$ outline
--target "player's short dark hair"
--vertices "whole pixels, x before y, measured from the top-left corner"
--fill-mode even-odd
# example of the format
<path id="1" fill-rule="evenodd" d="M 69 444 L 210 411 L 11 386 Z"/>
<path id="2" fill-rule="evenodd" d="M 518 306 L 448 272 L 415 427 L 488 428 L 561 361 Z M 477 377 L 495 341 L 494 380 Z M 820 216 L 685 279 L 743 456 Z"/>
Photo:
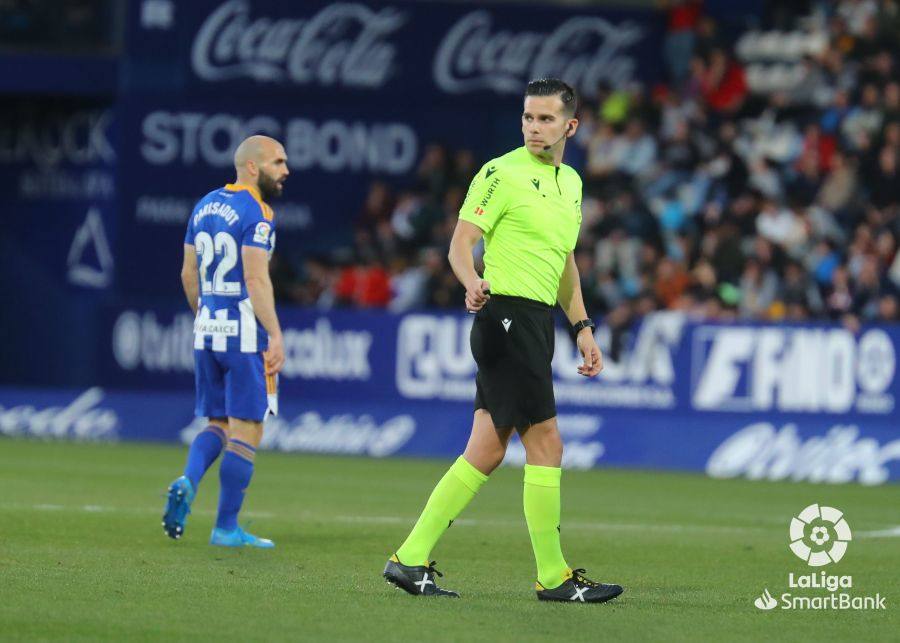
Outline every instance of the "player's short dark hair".
<path id="1" fill-rule="evenodd" d="M 525 92 L 525 96 L 549 96 L 558 95 L 563 104 L 563 112 L 570 118 L 574 116 L 577 108 L 577 96 L 573 87 L 558 78 L 541 78 L 529 82 Z"/>

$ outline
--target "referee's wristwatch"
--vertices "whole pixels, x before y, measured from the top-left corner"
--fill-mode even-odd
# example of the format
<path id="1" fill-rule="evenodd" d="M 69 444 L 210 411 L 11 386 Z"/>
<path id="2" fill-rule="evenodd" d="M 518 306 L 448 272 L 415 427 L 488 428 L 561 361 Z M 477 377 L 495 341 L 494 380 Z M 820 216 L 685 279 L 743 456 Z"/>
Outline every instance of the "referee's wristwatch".
<path id="1" fill-rule="evenodd" d="M 578 333 L 585 328 L 595 329 L 595 323 L 590 319 L 586 319 L 578 322 L 572 325 L 572 333 L 573 337 L 577 337 Z"/>

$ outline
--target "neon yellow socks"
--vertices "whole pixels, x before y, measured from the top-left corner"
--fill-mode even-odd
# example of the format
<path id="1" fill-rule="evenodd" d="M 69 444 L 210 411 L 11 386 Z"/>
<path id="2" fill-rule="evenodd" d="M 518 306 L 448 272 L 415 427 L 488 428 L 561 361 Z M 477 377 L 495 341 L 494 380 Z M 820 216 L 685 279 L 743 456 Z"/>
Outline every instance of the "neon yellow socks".
<path id="1" fill-rule="evenodd" d="M 397 550 L 396 555 L 402 564 L 413 566 L 428 564 L 431 551 L 441 536 L 472 499 L 488 477 L 460 456 L 435 487 L 421 515 L 403 545 Z M 557 516 L 559 504 L 557 495 Z"/>
<path id="2" fill-rule="evenodd" d="M 561 551 L 559 530 L 560 520 L 560 491 L 561 469 L 557 467 L 525 465 L 523 505 L 537 565 L 538 580 L 544 588 L 556 588 L 569 577 L 570 571 Z M 428 564 L 431 551 L 446 530 L 472 499 L 486 480 L 486 476 L 460 456 L 437 484 L 416 524 L 396 555 L 401 563 L 407 565 L 417 565 Z"/>
<path id="3" fill-rule="evenodd" d="M 523 501 L 526 520 L 536 560 L 538 581 L 543 587 L 549 589 L 557 587 L 569 577 L 570 572 L 561 550 L 559 529 L 561 512 L 560 505 L 560 491 L 561 469 L 557 467 L 549 467 L 525 464 Z"/>

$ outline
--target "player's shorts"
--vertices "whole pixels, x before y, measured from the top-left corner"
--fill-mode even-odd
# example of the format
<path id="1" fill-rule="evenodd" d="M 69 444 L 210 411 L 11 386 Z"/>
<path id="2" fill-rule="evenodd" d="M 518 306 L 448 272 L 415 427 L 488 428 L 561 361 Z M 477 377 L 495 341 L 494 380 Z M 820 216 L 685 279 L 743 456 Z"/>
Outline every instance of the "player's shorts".
<path id="1" fill-rule="evenodd" d="M 486 409 L 491 415 L 494 425 L 499 428 L 524 428 L 556 416 L 556 410 L 551 365 L 554 353 L 555 337 L 552 308 L 545 303 L 523 298 L 493 294 L 487 304 L 476 314 L 470 336 L 471 350 L 477 365 L 475 409 Z"/>
<path id="2" fill-rule="evenodd" d="M 266 377 L 262 353 L 218 352 L 207 350 L 194 350 L 195 364 L 196 400 L 195 415 L 202 417 L 227 417 L 262 422 L 269 412 L 277 414 L 277 392 L 274 377 Z"/>

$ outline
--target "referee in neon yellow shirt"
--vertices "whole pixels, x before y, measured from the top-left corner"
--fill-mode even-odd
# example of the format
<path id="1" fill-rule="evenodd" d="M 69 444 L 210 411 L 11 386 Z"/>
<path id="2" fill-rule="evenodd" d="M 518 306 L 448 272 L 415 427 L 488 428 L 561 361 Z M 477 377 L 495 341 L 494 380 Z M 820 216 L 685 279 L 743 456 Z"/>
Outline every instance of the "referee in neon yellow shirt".
<path id="1" fill-rule="evenodd" d="M 525 145 L 486 163 L 473 178 L 451 243 L 449 259 L 456 276 L 466 288 L 466 308 L 475 314 L 470 341 L 477 367 L 474 422 L 467 447 L 436 486 L 411 534 L 386 564 L 384 578 L 413 595 L 459 596 L 435 584 L 437 572 L 429 561 L 432 548 L 503 459 L 513 430 L 519 433 L 527 455 L 524 478 L 524 509 L 537 566 L 536 596 L 542 600 L 587 603 L 606 602 L 623 592 L 620 586 L 595 582 L 567 564 L 560 546 L 560 483 L 563 446 L 557 424 L 551 365 L 554 348 L 553 308 L 558 302 L 571 322 L 583 360 L 577 372 L 591 378 L 602 370 L 602 355 L 593 337 L 593 325 L 585 310 L 574 254 L 581 222 L 582 180 L 572 168 L 561 163 L 566 140 L 577 128 L 575 90 L 559 79 L 541 79 L 530 82 L 525 92 L 522 128 Z M 472 250 L 480 238 L 485 237 L 484 279 L 475 272 Z"/>

